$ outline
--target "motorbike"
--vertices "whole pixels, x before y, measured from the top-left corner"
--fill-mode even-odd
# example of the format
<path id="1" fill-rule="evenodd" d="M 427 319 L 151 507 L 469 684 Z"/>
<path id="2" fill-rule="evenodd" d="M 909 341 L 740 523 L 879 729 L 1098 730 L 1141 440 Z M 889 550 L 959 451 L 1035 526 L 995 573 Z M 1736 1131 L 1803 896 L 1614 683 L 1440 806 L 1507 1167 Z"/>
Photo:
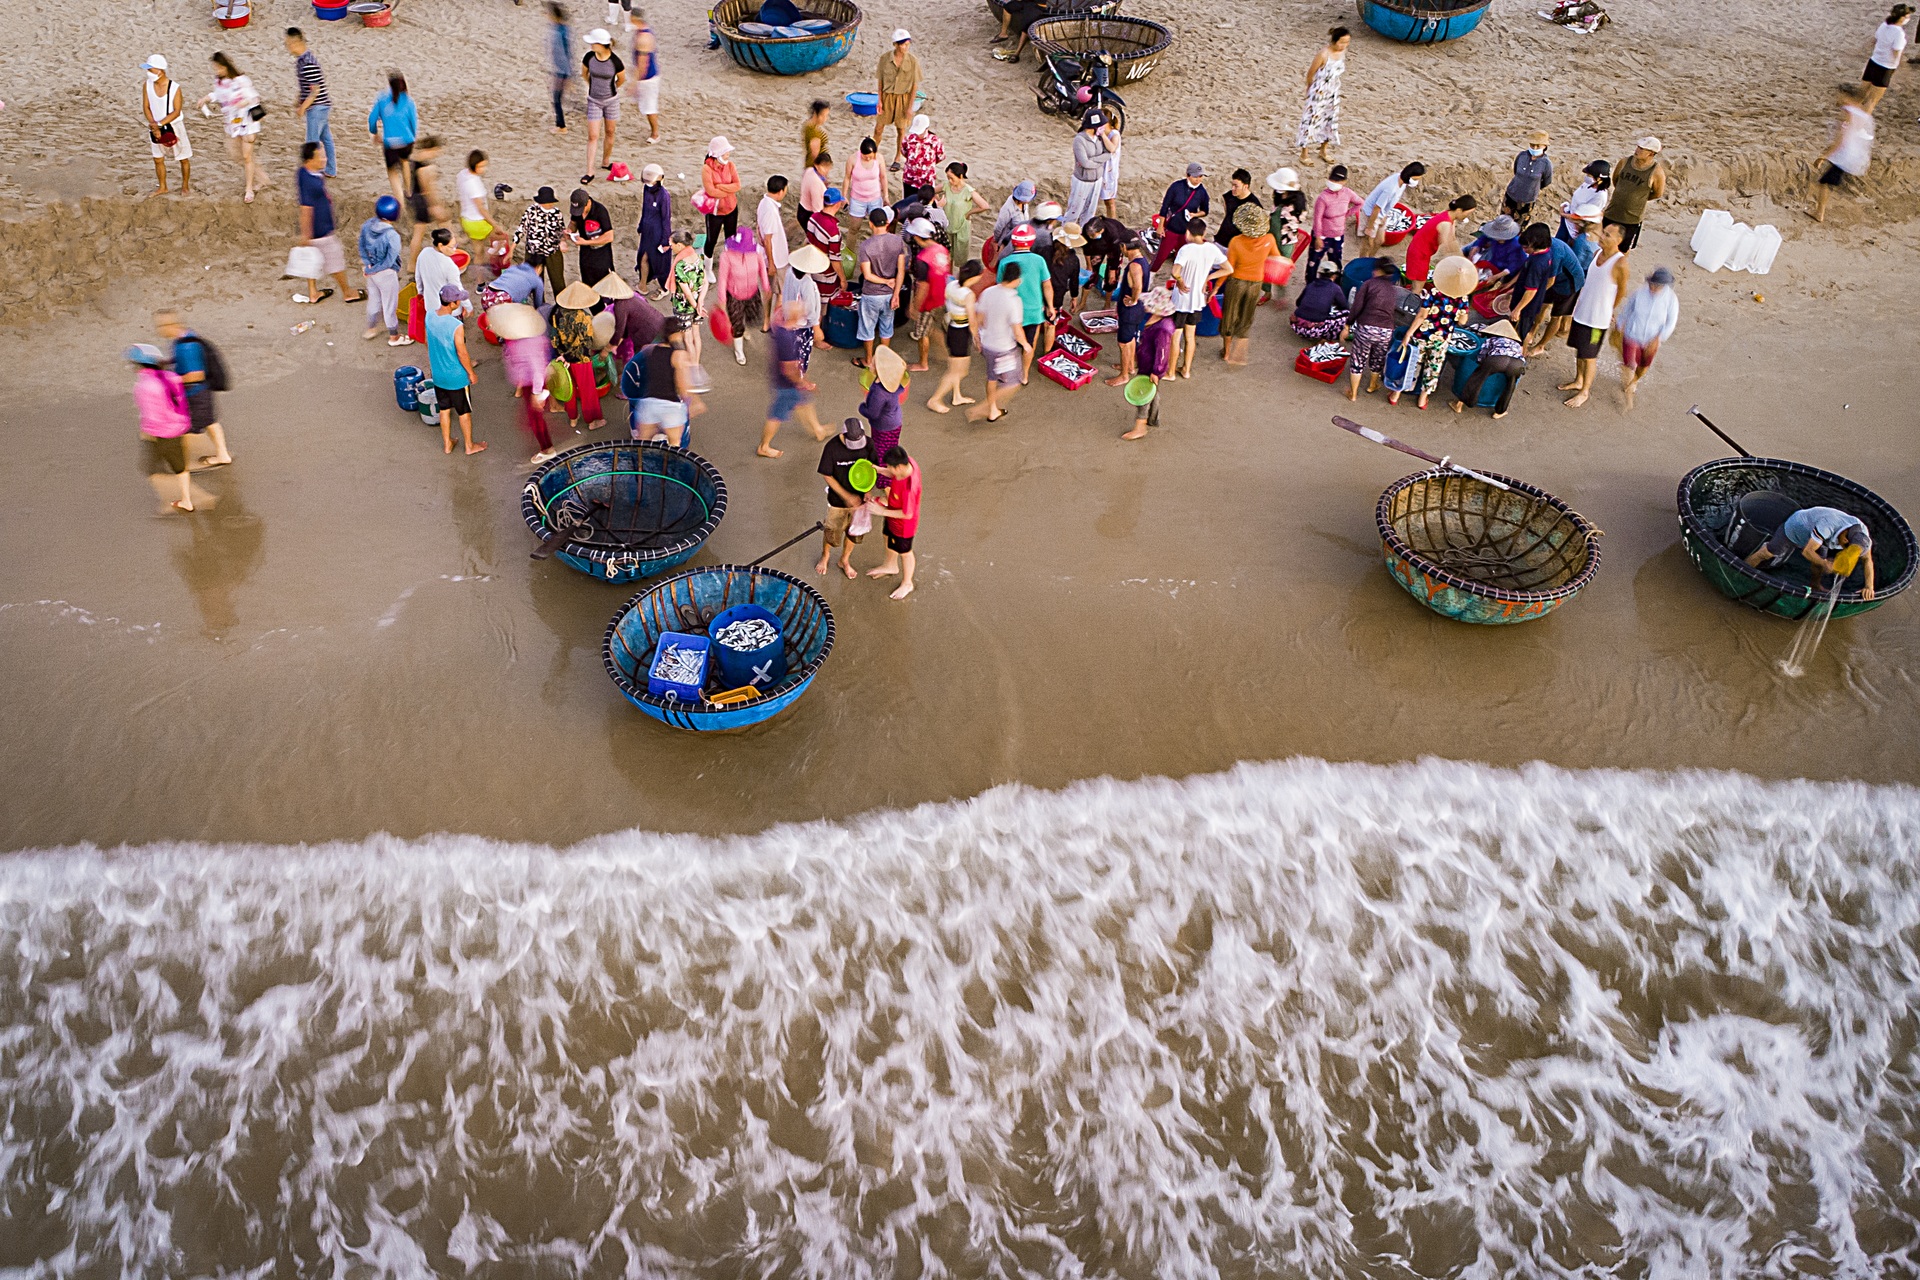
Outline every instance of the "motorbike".
<path id="1" fill-rule="evenodd" d="M 1038 79 L 1034 87 L 1038 107 L 1043 114 L 1081 118 L 1089 111 L 1099 109 L 1117 129 L 1124 130 L 1125 102 L 1111 87 L 1114 56 L 1103 49 L 1078 57 L 1063 53 L 1048 53 L 1041 56 Z"/>

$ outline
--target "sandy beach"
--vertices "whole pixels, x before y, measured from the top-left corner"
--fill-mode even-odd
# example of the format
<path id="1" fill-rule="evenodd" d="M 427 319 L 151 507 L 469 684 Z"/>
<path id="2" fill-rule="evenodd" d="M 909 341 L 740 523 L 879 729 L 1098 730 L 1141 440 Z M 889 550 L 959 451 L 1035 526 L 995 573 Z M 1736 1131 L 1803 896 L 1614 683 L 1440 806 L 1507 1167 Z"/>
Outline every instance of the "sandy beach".
<path id="1" fill-rule="evenodd" d="M 1723 54 L 1782 50 L 1760 27 L 1709 49 L 1655 9 L 1627 7 L 1599 37 L 1574 37 L 1505 4 L 1472 39 L 1429 52 L 1361 35 L 1351 59 L 1343 150 L 1364 186 L 1382 164 L 1425 155 L 1434 199 L 1465 184 L 1490 200 L 1506 134 L 1542 121 L 1566 170 L 1650 127 L 1666 133 L 1677 180 L 1633 260 L 1678 268 L 1685 320 L 1629 417 L 1609 386 L 1577 414 L 1550 392 L 1572 363 L 1556 348 L 1502 423 L 1362 400 L 1357 417 L 1412 442 L 1545 485 L 1606 530 L 1601 577 L 1573 607 L 1541 624 L 1493 632 L 1447 624 L 1407 600 L 1380 568 L 1372 502 L 1403 461 L 1329 427 L 1347 402 L 1289 369 L 1297 342 L 1264 313 L 1249 370 L 1204 369 L 1165 397 L 1171 429 L 1130 447 L 1118 393 L 1036 385 L 1006 425 L 984 428 L 910 409 L 908 439 L 929 476 L 921 594 L 902 610 L 863 583 L 828 582 L 841 639 L 816 692 L 777 727 L 713 744 L 662 732 L 618 701 L 597 657 L 604 622 L 625 594 L 528 558 L 516 502 L 524 444 L 486 347 L 477 420 L 496 448 L 472 465 L 442 460 L 424 428 L 392 407 L 389 370 L 409 355 L 359 343 L 359 308 L 299 309 L 271 276 L 286 247 L 286 189 L 243 207 L 211 122 L 196 121 L 199 196 L 131 200 L 150 175 L 136 147 L 109 153 L 91 181 L 119 188 L 72 211 L 16 166 L 3 235 L 25 244 L 5 288 L 42 292 L 12 305 L 7 423 L 18 444 L 19 493 L 0 519 L 14 547 L 0 621 L 18 678 L 4 695 L 10 721 L 57 726 L 62 746 L 9 734 L 2 840 L 9 845 L 175 838 L 291 840 L 447 829 L 563 841 L 623 825 L 713 831 L 971 794 L 997 782 L 1189 772 L 1292 753 L 1389 762 L 1428 754 L 1499 762 L 1733 767 L 1765 776 L 1915 778 L 1911 662 L 1920 634 L 1906 601 L 1835 629 L 1813 672 L 1791 683 L 1770 670 L 1792 629 L 1721 600 L 1685 562 L 1672 512 L 1677 478 L 1725 449 L 1683 412 L 1695 402 L 1756 453 L 1794 457 L 1854 476 L 1909 510 L 1920 493 L 1901 363 L 1869 355 L 1910 349 L 1917 322 L 1881 285 L 1902 274 L 1920 225 L 1874 217 L 1898 198 L 1912 144 L 1889 123 L 1866 199 L 1842 198 L 1822 228 L 1795 207 L 1831 67 L 1796 64 L 1766 95 Z M 357 108 L 385 65 L 402 65 L 450 151 L 481 143 L 519 200 L 541 181 L 568 186 L 580 140 L 545 132 L 533 7 L 471 9 L 411 0 L 391 30 L 314 23 L 337 102 L 340 220 L 352 228 L 383 184 Z M 1333 8 L 1291 5 L 1295 49 L 1262 48 L 1223 10 L 1196 10 L 1165 69 L 1137 91 L 1121 195 L 1139 209 L 1188 155 L 1263 172 L 1290 157 L 1293 71 Z M 224 414 L 244 462 L 203 482 L 222 504 L 192 521 L 156 519 L 132 463 L 133 416 L 115 354 L 164 301 L 222 340 L 238 376 Z M 747 175 L 784 162 L 804 100 L 860 86 L 872 50 L 800 82 L 750 75 L 699 49 L 705 27 L 664 9 L 666 144 L 620 151 L 691 171 L 710 131 L 736 138 Z M 1060 187 L 1063 128 L 1030 110 L 1024 77 L 985 58 L 983 20 L 959 6 L 945 20 L 875 12 L 867 23 L 921 25 L 940 129 L 995 201 L 1019 174 Z M 745 371 L 722 360 L 700 441 L 735 493 L 712 555 L 751 559 L 817 518 L 811 451 L 794 438 L 778 463 L 749 456 L 765 390 L 759 354 Z M 263 151 L 285 179 L 291 73 L 265 12 L 243 32 L 217 32 L 184 3 L 138 17 L 128 38 L 192 69 L 202 48 L 236 49 L 276 109 Z M 1787 236 L 1771 276 L 1697 271 L 1684 247 L 1699 208 L 1722 204 Z M 1575 99 L 1628 96 L 1656 65 L 1676 88 L 1606 133 Z M 1537 104 L 1462 93 L 1457 86 L 1516 67 L 1541 80 Z M 817 362 L 823 418 L 852 411 L 853 372 L 829 351 Z M 1213 64 L 1260 68 L 1268 106 L 1237 112 Z M 1443 116 L 1398 109 L 1414 86 L 1463 100 Z M 1811 4 L 1790 10 L 1842 43 L 1849 27 Z M 15 130 L 42 109 L 23 95 L 0 118 Z M 814 553 L 795 547 L 778 563 L 804 573 Z M 1804 87 L 1804 111 L 1779 109 L 1789 87 Z M 481 64 L 489 89 L 461 95 Z M 638 196 L 614 190 L 618 221 Z"/>
<path id="2" fill-rule="evenodd" d="M 1683 319 L 1627 414 L 1609 351 L 1591 405 L 1561 407 L 1572 353 L 1555 346 L 1501 421 L 1343 395 L 1295 373 L 1283 307 L 1260 312 L 1247 369 L 1226 369 L 1209 341 L 1192 380 L 1166 384 L 1162 429 L 1131 445 L 1119 390 L 1035 384 L 991 427 L 922 408 L 938 372 L 916 375 L 903 438 L 926 474 L 917 593 L 813 575 L 817 538 L 772 562 L 821 585 L 838 639 L 812 690 L 782 719 L 736 735 L 675 734 L 624 703 L 601 665 L 602 632 L 631 591 L 537 560 L 518 506 L 529 451 L 492 348 L 476 342 L 478 458 L 444 457 L 436 431 L 394 407 L 391 370 L 424 354 L 361 340 L 361 308 L 291 304 L 293 76 L 278 30 L 306 26 L 329 77 L 341 160 L 333 195 L 349 236 L 387 184 L 360 122 L 388 67 L 401 67 L 450 156 L 482 146 L 514 196 L 574 185 L 586 138 L 548 133 L 541 6 L 500 0 L 406 0 L 386 31 L 263 0 L 249 29 L 219 32 L 198 0 L 165 0 L 112 15 L 19 0 L 0 29 L 1 430 L 10 447 L 0 580 L 0 1164 L 0 1266 L 38 1275 L 1155 1276 L 1557 1274 L 1896 1274 L 1914 1267 L 1915 1034 L 1920 625 L 1912 593 L 1833 627 L 1802 678 L 1778 672 L 1796 628 L 1721 598 L 1686 558 L 1674 512 L 1679 477 L 1727 449 L 1685 412 L 1695 404 L 1750 450 L 1835 470 L 1920 514 L 1911 372 L 1920 72 L 1904 71 L 1882 107 L 1873 172 L 1816 226 L 1804 214 L 1837 83 L 1859 75 L 1880 10 L 1806 0 L 1723 12 L 1619 0 L 1600 34 L 1575 37 L 1502 0 L 1471 38 L 1434 50 L 1386 43 L 1334 3 L 1128 5 L 1176 29 L 1175 52 L 1130 99 L 1120 204 L 1138 220 L 1190 158 L 1213 176 L 1292 163 L 1304 68 L 1331 23 L 1354 25 L 1339 153 L 1362 190 L 1409 158 L 1429 164 L 1428 208 L 1465 189 L 1492 205 L 1525 129 L 1551 129 L 1562 199 L 1581 165 L 1658 132 L 1674 172 L 1632 262 L 1675 269 Z M 749 188 L 796 163 L 804 104 L 829 97 L 837 155 L 858 136 L 839 95 L 867 87 L 884 31 L 914 28 L 946 147 L 995 206 L 1020 177 L 1064 194 L 1068 128 L 1033 109 L 1031 69 L 992 62 L 983 6 L 874 7 L 847 62 L 792 82 L 747 74 L 706 50 L 703 7 L 660 4 L 665 142 L 648 149 L 629 110 L 617 157 L 693 174 L 708 135 L 726 132 Z M 1456 625 L 1415 604 L 1383 569 L 1374 503 L 1413 462 L 1333 428 L 1333 414 L 1556 493 L 1604 530 L 1602 570 L 1575 602 L 1518 628 Z M 201 514 L 164 515 L 142 470 L 124 350 L 164 304 L 220 342 L 236 378 L 220 405 L 236 464 L 200 477 Z M 750 561 L 820 518 L 817 448 L 789 427 L 777 462 L 753 457 L 768 391 L 758 335 L 744 369 L 719 354 L 695 446 L 727 479 L 729 512 L 696 564 Z M 196 195 L 155 199 L 138 106 L 141 58 L 163 51 L 196 98 L 220 48 L 266 93 L 268 193 L 249 206 L 213 121 L 190 117 Z M 1696 269 L 1686 243 L 1703 208 L 1778 226 L 1786 242 L 1767 277 Z M 853 413 L 860 391 L 843 352 L 815 355 L 822 419 Z M 629 267 L 638 189 L 610 193 Z"/>

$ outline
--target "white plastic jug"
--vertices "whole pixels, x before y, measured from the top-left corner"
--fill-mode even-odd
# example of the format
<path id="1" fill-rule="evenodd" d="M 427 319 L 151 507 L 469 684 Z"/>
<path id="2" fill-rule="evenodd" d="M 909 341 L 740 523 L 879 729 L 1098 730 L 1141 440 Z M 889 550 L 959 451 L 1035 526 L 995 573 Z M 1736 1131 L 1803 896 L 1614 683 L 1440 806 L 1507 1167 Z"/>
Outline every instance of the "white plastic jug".
<path id="1" fill-rule="evenodd" d="M 1752 261 L 1747 269 L 1754 274 L 1768 274 L 1782 244 L 1782 235 L 1773 225 L 1767 224 L 1756 228 L 1756 245 Z"/>
<path id="2" fill-rule="evenodd" d="M 1711 235 L 1717 232 L 1731 228 L 1734 220 L 1730 212 L 1724 210 L 1710 209 L 1702 212 L 1690 243 L 1690 248 L 1697 253 L 1708 243 Z"/>
<path id="3" fill-rule="evenodd" d="M 1738 243 L 1741 234 L 1748 229 L 1745 224 L 1733 223 L 1727 226 L 1710 228 L 1701 239 L 1701 244 L 1695 255 L 1695 263 L 1710 272 L 1715 272 L 1726 266 Z"/>

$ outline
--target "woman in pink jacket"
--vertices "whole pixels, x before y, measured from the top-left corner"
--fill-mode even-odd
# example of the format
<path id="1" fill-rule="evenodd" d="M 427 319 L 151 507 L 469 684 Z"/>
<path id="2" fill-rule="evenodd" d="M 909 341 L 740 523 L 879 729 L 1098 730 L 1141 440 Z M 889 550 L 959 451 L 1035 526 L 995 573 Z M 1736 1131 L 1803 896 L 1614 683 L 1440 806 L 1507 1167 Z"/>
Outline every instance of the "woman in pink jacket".
<path id="1" fill-rule="evenodd" d="M 184 385 L 180 378 L 165 367 L 166 357 L 159 348 L 150 344 L 137 344 L 127 349 L 126 358 L 138 367 L 133 396 L 149 461 L 146 470 L 159 485 L 177 477 L 181 496 L 170 503 L 171 508 L 190 513 L 194 508 L 184 440 L 192 425 Z"/>
<path id="2" fill-rule="evenodd" d="M 752 228 L 741 228 L 728 239 L 719 254 L 716 269 L 716 281 L 732 331 L 732 342 L 736 363 L 746 364 L 744 347 L 749 326 L 758 324 L 763 313 L 763 296 L 771 292 L 766 252 L 756 241 Z"/>

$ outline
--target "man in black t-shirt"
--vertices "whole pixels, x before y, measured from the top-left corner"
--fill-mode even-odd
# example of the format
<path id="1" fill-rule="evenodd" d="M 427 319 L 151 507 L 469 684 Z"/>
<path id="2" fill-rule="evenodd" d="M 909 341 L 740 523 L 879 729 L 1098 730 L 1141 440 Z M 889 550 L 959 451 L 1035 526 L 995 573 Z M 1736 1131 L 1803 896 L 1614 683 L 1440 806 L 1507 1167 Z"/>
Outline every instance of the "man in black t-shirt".
<path id="1" fill-rule="evenodd" d="M 579 248 L 580 278 L 590 287 L 614 272 L 614 229 L 609 212 L 602 203 L 592 198 L 584 188 L 577 188 L 570 196 L 571 238 Z"/>
<path id="2" fill-rule="evenodd" d="M 846 419 L 840 433 L 825 444 L 817 470 L 825 479 L 829 510 L 824 521 L 824 543 L 821 557 L 816 565 L 816 574 L 826 575 L 834 547 L 840 547 L 839 566 L 848 579 L 857 579 L 858 574 L 850 562 L 851 546 L 865 537 L 848 533 L 850 521 L 864 502 L 864 495 L 852 487 L 849 474 L 857 461 L 874 464 L 873 447 L 864 419 L 856 415 Z"/>

